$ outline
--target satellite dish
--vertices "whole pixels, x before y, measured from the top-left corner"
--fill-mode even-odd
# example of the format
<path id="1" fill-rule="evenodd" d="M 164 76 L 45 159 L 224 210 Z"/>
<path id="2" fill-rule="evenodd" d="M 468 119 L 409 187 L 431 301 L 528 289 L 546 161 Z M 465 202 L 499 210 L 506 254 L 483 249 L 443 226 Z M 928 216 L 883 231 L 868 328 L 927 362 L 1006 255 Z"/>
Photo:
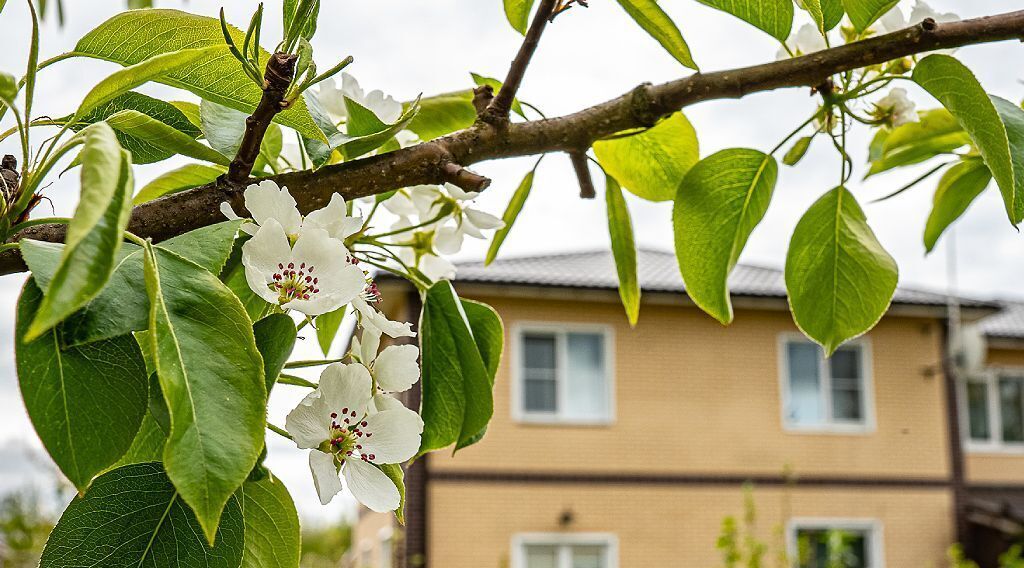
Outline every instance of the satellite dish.
<path id="1" fill-rule="evenodd" d="M 959 371 L 969 373 L 975 373 L 984 369 L 987 352 L 987 340 L 977 325 L 969 324 L 960 327 L 951 338 L 950 348 L 953 361 Z"/>

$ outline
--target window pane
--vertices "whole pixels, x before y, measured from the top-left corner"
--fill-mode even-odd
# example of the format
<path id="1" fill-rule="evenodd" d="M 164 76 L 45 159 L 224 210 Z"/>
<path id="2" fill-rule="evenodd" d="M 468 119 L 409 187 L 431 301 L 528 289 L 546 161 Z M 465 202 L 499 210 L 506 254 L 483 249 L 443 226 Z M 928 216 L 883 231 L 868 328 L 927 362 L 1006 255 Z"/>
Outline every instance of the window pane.
<path id="1" fill-rule="evenodd" d="M 555 337 L 551 334 L 526 334 L 523 339 L 524 351 L 524 367 L 528 369 L 549 369 L 554 370 L 556 366 L 555 361 Z"/>
<path id="2" fill-rule="evenodd" d="M 868 562 L 869 535 L 862 531 L 809 529 L 798 529 L 797 534 L 799 568 L 830 568 L 838 566 L 845 568 L 871 568 Z"/>
<path id="3" fill-rule="evenodd" d="M 1000 409 L 1003 437 L 1003 442 L 1024 442 L 1024 380 L 1014 377 L 1001 377 L 999 381 Z"/>
<path id="4" fill-rule="evenodd" d="M 558 568 L 558 548 L 553 545 L 525 545 L 525 550 L 526 568 Z"/>
<path id="5" fill-rule="evenodd" d="M 838 389 L 833 385 L 832 399 L 833 413 L 834 420 L 841 422 L 859 422 L 863 420 L 862 409 L 862 395 L 859 389 L 854 390 L 848 389 Z"/>
<path id="6" fill-rule="evenodd" d="M 863 418 L 863 386 L 861 364 L 861 348 L 848 346 L 838 349 L 829 360 L 829 368 L 831 375 L 832 401 L 832 416 L 834 420 L 842 422 L 860 422 Z"/>
<path id="7" fill-rule="evenodd" d="M 969 430 L 969 435 L 972 440 L 983 440 L 987 441 L 991 438 L 988 394 L 988 386 L 986 383 L 974 382 L 968 382 L 967 387 Z"/>
<path id="8" fill-rule="evenodd" d="M 819 424 L 825 419 L 821 401 L 819 367 L 819 357 L 820 351 L 817 345 L 809 342 L 789 342 L 787 346 L 787 351 L 789 371 L 789 397 L 787 414 L 791 421 L 800 424 Z"/>
<path id="9" fill-rule="evenodd" d="M 556 392 L 556 380 L 538 380 L 526 379 L 524 382 L 524 409 L 529 412 L 555 412 L 557 407 Z"/>
<path id="10" fill-rule="evenodd" d="M 567 338 L 568 361 L 567 370 L 567 399 L 565 403 L 565 415 L 570 418 L 593 419 L 606 418 L 609 414 L 609 408 L 603 335 L 590 333 L 568 333 Z"/>
<path id="11" fill-rule="evenodd" d="M 578 546 L 572 547 L 572 568 L 606 568 L 605 557 L 605 547 L 600 545 Z"/>
<path id="12" fill-rule="evenodd" d="M 860 355 L 861 351 L 859 347 L 852 347 L 846 346 L 835 351 L 829 361 L 831 376 L 834 377 L 854 379 L 860 379 L 862 375 L 860 367 L 861 359 Z"/>

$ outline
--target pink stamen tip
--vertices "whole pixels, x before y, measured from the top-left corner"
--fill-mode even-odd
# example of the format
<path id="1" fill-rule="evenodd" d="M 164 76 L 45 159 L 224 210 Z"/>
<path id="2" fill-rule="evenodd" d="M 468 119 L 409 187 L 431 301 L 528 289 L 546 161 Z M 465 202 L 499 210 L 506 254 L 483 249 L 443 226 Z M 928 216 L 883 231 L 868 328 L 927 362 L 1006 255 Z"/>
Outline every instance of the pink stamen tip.
<path id="1" fill-rule="evenodd" d="M 330 414 L 331 418 L 337 418 L 338 414 L 333 412 Z"/>

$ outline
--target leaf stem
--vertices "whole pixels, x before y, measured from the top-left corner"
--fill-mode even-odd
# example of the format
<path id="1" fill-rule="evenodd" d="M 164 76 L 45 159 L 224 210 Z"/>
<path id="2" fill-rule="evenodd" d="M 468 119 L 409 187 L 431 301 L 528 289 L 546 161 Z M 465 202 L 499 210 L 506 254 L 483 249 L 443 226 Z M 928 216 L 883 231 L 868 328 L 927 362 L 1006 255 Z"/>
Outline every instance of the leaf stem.
<path id="1" fill-rule="evenodd" d="M 293 440 L 293 437 L 285 430 L 267 421 L 266 427 L 270 430 L 275 433 L 290 440 Z"/>
<path id="2" fill-rule="evenodd" d="M 311 388 L 318 388 L 318 384 L 312 382 L 297 376 L 288 374 L 282 373 L 277 380 L 278 383 Z"/>
<path id="3" fill-rule="evenodd" d="M 298 361 L 287 363 L 284 368 L 287 369 L 304 368 L 328 365 L 330 364 L 342 362 L 342 357 L 337 359 L 311 360 Z"/>

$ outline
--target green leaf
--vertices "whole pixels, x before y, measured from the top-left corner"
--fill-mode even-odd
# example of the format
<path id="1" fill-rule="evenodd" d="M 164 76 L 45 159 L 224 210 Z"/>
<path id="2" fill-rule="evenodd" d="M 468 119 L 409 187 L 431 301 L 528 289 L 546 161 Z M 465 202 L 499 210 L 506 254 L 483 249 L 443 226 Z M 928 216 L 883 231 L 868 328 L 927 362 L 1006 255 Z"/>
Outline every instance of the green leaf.
<path id="1" fill-rule="evenodd" d="M 1024 220 L 1024 109 L 1008 100 L 995 96 L 991 96 L 992 101 L 996 108 L 1005 126 L 1011 151 L 1011 158 L 1013 169 L 1013 188 L 1000 187 L 1006 209 L 1012 222 L 1017 224 Z"/>
<path id="2" fill-rule="evenodd" d="M 787 40 L 791 32 L 794 13 L 793 0 L 699 0 L 703 3 L 731 14 L 747 22 L 764 31 L 783 42 Z"/>
<path id="3" fill-rule="evenodd" d="M 252 326 L 241 303 L 223 283 L 203 268 L 166 249 L 149 245 L 144 248 L 146 284 L 150 302 L 150 326 L 152 355 L 171 418 L 171 430 L 164 452 L 164 462 L 168 474 L 184 500 L 196 513 L 208 541 L 212 543 L 225 505 L 253 468 L 263 447 L 267 397 L 262 360 L 255 343 Z"/>
<path id="4" fill-rule="evenodd" d="M 689 48 L 677 26 L 658 4 L 657 0 L 617 0 L 619 4 L 635 22 L 660 44 L 680 63 L 686 67 L 697 70 L 697 65 L 693 60 Z"/>
<path id="5" fill-rule="evenodd" d="M 955 165 L 945 172 L 940 180 L 933 199 L 933 206 L 928 218 L 924 234 L 924 241 L 927 252 L 931 252 L 944 231 L 961 216 L 988 185 L 992 178 L 991 172 L 980 159 L 967 159 Z"/>
<path id="6" fill-rule="evenodd" d="M 478 349 L 488 374 L 489 383 L 493 389 L 504 346 L 504 327 L 501 319 L 497 312 L 490 306 L 481 302 L 462 299 L 461 303 Z M 461 447 L 466 447 L 476 443 L 484 437 L 486 431 L 486 427 L 464 442 Z"/>
<path id="7" fill-rule="evenodd" d="M 858 32 L 863 32 L 882 16 L 891 9 L 896 6 L 899 0 L 842 0 L 842 4 L 851 21 Z"/>
<path id="8" fill-rule="evenodd" d="M 306 40 L 311 40 L 316 31 L 320 8 L 320 2 L 318 0 L 314 2 L 312 13 L 306 18 L 306 22 L 300 32 L 300 36 Z M 296 10 L 299 6 L 301 0 L 285 0 L 283 4 L 283 14 L 284 30 L 287 31 L 290 27 L 296 15 Z"/>
<path id="9" fill-rule="evenodd" d="M 211 147 L 218 152 L 225 156 L 235 156 L 245 132 L 246 113 L 208 100 L 202 100 L 199 106 L 202 130 Z"/>
<path id="10" fill-rule="evenodd" d="M 915 68 L 911 78 L 941 102 L 960 123 L 974 142 L 992 173 L 1002 193 L 1009 219 L 1015 226 L 1024 219 L 1024 198 L 1020 195 L 1024 190 L 1024 161 L 1018 168 L 1011 152 L 1011 137 L 1008 131 L 1008 126 L 1014 131 L 1013 146 L 1018 149 L 1024 148 L 1024 125 L 1018 124 L 1018 115 L 1000 105 L 998 109 L 995 102 L 987 95 L 970 70 L 950 55 L 933 54 L 920 61 Z"/>
<path id="11" fill-rule="evenodd" d="M 404 471 L 400 464 L 373 464 L 387 476 L 394 483 L 400 494 L 400 503 L 398 507 L 394 512 L 396 519 L 400 525 L 405 526 L 405 518 L 404 513 L 406 501 L 406 489 L 404 481 Z"/>
<path id="12" fill-rule="evenodd" d="M 785 155 L 782 161 L 785 165 L 794 166 L 801 161 L 808 150 L 813 139 L 813 136 L 806 136 L 799 138 Z"/>
<path id="13" fill-rule="evenodd" d="M 524 36 L 528 28 L 530 13 L 535 0 L 503 0 L 504 10 L 508 21 L 515 30 Z"/>
<path id="14" fill-rule="evenodd" d="M 869 176 L 896 168 L 919 163 L 943 154 L 952 154 L 955 150 L 971 144 L 971 138 L 963 129 L 955 118 L 945 109 L 939 108 L 919 113 L 919 121 L 905 124 L 892 130 L 880 129 L 873 140 L 869 157 L 872 164 L 867 176 Z"/>
<path id="15" fill-rule="evenodd" d="M 84 36 L 78 43 L 73 54 L 102 59 L 125 65 L 134 65 L 159 54 L 175 52 L 183 49 L 216 46 L 217 50 L 205 60 L 166 74 L 155 80 L 172 86 L 188 90 L 202 98 L 249 113 L 255 109 L 263 93 L 242 70 L 240 65 L 226 46 L 219 19 L 195 15 L 175 10 L 154 9 L 124 12 L 114 16 Z M 307 137 L 323 139 L 323 135 L 312 120 L 303 100 L 299 98 L 291 107 L 275 117 L 275 121 L 295 129 Z M 229 31 L 237 46 L 244 43 L 244 33 L 230 25 Z M 261 61 L 269 61 L 270 54 L 261 48 Z"/>
<path id="16" fill-rule="evenodd" d="M 329 142 L 324 144 L 316 140 L 303 139 L 304 147 L 315 165 L 320 166 L 328 161 L 333 150 L 338 150 L 348 159 L 353 159 L 373 151 L 388 143 L 400 131 L 407 127 L 419 111 L 418 99 L 405 107 L 404 111 L 395 124 L 386 124 L 378 119 L 374 113 L 346 97 L 345 102 L 349 115 L 345 133 L 339 130 L 312 92 L 307 91 L 306 95 L 311 113 L 318 125 L 327 136 Z"/>
<path id="17" fill-rule="evenodd" d="M 210 162 L 224 166 L 230 165 L 230 159 L 213 149 L 196 141 L 193 137 L 147 115 L 134 110 L 122 110 L 107 118 L 106 122 L 116 130 L 166 152 L 176 154 Z"/>
<path id="18" fill-rule="evenodd" d="M 211 46 L 200 48 L 161 53 L 126 67 L 115 72 L 100 82 L 88 92 L 76 111 L 76 117 L 82 117 L 97 107 L 109 102 L 118 96 L 148 82 L 160 80 L 174 72 L 187 68 L 194 69 L 200 62 L 210 58 L 220 51 L 219 47 Z"/>
<path id="19" fill-rule="evenodd" d="M 116 257 L 116 268 L 108 284 L 100 294 L 67 319 L 61 327 L 62 341 L 69 345 L 77 345 L 148 329 L 149 303 L 143 278 L 143 257 L 141 249 L 135 245 L 125 244 Z M 164 242 L 160 246 L 178 254 L 212 272 L 220 272 L 230 252 L 241 221 L 229 221 L 194 230 Z M 39 286 L 46 292 L 53 277 L 65 246 L 61 244 L 24 240 L 22 244 L 22 253 Z"/>
<path id="20" fill-rule="evenodd" d="M 628 208 L 620 187 L 615 179 L 609 176 L 606 179 L 606 203 L 609 233 L 619 281 L 619 294 L 631 326 L 635 326 L 638 320 L 640 307 L 641 291 L 638 275 L 636 247 L 631 219 Z"/>
<path id="21" fill-rule="evenodd" d="M 199 104 L 188 101 L 169 101 L 169 103 L 181 112 L 192 123 L 195 128 L 200 129 L 201 127 L 200 108 Z"/>
<path id="22" fill-rule="evenodd" d="M 202 132 L 189 119 L 186 114 L 172 104 L 132 91 L 121 94 L 106 103 L 95 108 L 70 126 L 73 130 L 78 131 L 90 124 L 102 121 L 123 110 L 135 110 L 163 123 L 195 139 Z M 133 164 L 144 164 L 157 162 L 171 157 L 173 153 L 153 145 L 146 141 L 134 137 L 124 132 L 116 131 L 117 138 L 122 147 L 132 153 Z"/>
<path id="23" fill-rule="evenodd" d="M 159 463 L 144 463 L 122 467 L 99 476 L 84 497 L 76 497 L 64 512 L 46 543 L 40 563 L 40 568 L 79 568 L 86 566 L 115 568 L 237 568 L 242 561 L 244 541 L 244 525 L 239 502 L 233 496 L 228 502 L 212 548 L 207 547 L 193 513 L 185 504 Z"/>
<path id="24" fill-rule="evenodd" d="M 183 191 L 211 183 L 228 170 L 224 167 L 201 164 L 188 164 L 179 168 L 168 171 L 156 177 L 137 192 L 133 200 L 134 206 L 143 203 L 171 194 Z"/>
<path id="25" fill-rule="evenodd" d="M 764 217 L 771 199 L 777 178 L 778 166 L 771 156 L 753 149 L 727 149 L 705 158 L 690 170 L 679 189 L 673 211 L 673 225 L 677 258 L 688 296 L 703 310 L 725 325 L 732 321 L 733 313 L 727 281 L 751 233 Z"/>
<path id="26" fill-rule="evenodd" d="M 85 138 L 82 151 L 81 194 L 74 216 L 67 229 L 66 243 L 60 263 L 46 291 L 46 296 L 32 323 L 26 331 L 25 341 L 33 340 L 79 309 L 100 293 L 112 275 L 125 228 L 129 220 L 133 185 L 130 157 L 121 149 L 111 128 L 102 122 L 88 128 L 78 135 Z"/>
<path id="27" fill-rule="evenodd" d="M 422 317 L 421 344 L 423 382 L 422 407 L 421 413 L 425 424 L 420 450 L 420 454 L 456 444 L 456 450 L 465 446 L 486 427 L 493 413 L 493 395 L 487 369 L 475 340 L 469 322 L 457 295 L 448 281 L 438 281 L 426 293 Z"/>
<path id="28" fill-rule="evenodd" d="M 477 114 L 472 102 L 474 96 L 472 90 L 464 90 L 420 99 L 420 111 L 408 125 L 408 129 L 415 133 L 423 141 L 428 141 L 453 132 L 467 128 L 475 122 Z"/>
<path id="29" fill-rule="evenodd" d="M 536 165 L 523 179 L 512 196 L 502 217 L 504 226 L 496 231 L 487 252 L 485 260 L 485 265 L 489 265 L 496 257 L 500 248 L 507 237 L 519 215 L 532 189 L 536 171 Z"/>
<path id="30" fill-rule="evenodd" d="M 256 345 L 263 359 L 266 393 L 270 392 L 292 352 L 297 338 L 297 331 L 293 320 L 287 314 L 273 314 L 259 321 L 254 324 L 254 334 Z"/>
<path id="31" fill-rule="evenodd" d="M 111 468 L 112 469 L 134 464 L 161 461 L 167 433 L 161 427 L 152 414 L 147 412 L 144 416 L 138 431 L 128 450 Z"/>
<path id="32" fill-rule="evenodd" d="M 318 343 L 324 356 L 328 357 L 330 351 L 346 312 L 347 306 L 344 306 L 334 311 L 326 313 L 316 317 L 315 322 Z"/>
<path id="33" fill-rule="evenodd" d="M 295 568 L 299 567 L 300 551 L 300 526 L 295 506 L 287 489 L 281 481 L 271 475 L 259 481 L 246 481 L 238 491 L 238 500 L 241 505 L 245 528 L 244 535 L 244 551 L 240 568 Z"/>
<path id="34" fill-rule="evenodd" d="M 614 139 L 596 142 L 593 147 L 600 165 L 626 189 L 639 197 L 652 201 L 668 201 L 675 198 L 677 188 L 690 168 L 698 161 L 699 148 L 695 130 L 682 113 L 675 113 L 652 128 L 642 132 Z"/>
<path id="35" fill-rule="evenodd" d="M 11 74 L 4 72 L 0 72 L 0 100 L 7 101 L 14 101 L 19 91 L 18 80 Z"/>
<path id="36" fill-rule="evenodd" d="M 841 22 L 844 13 L 844 8 L 842 4 L 842 0 L 796 0 L 797 4 L 808 13 L 822 34 L 832 29 Z"/>
<path id="37" fill-rule="evenodd" d="M 811 206 L 797 224 L 789 246 L 785 269 L 785 278 L 791 310 L 797 325 L 807 336 L 822 345 L 827 355 L 831 355 L 843 342 L 863 334 L 874 326 L 888 309 L 897 285 L 898 271 L 896 263 L 880 244 L 868 225 L 865 214 L 849 190 L 841 186 L 827 193 Z"/>
<path id="38" fill-rule="evenodd" d="M 15 348 L 18 379 L 26 410 L 46 449 L 68 479 L 82 492 L 88 487 L 94 476 L 118 460 L 131 446 L 146 411 L 148 391 L 148 377 L 139 347 L 131 336 L 124 336 L 80 347 L 65 347 L 60 344 L 57 330 L 53 329 L 31 342 L 15 341 Z M 18 305 L 16 336 L 21 337 L 41 304 L 42 292 L 30 278 L 24 287 Z"/>

